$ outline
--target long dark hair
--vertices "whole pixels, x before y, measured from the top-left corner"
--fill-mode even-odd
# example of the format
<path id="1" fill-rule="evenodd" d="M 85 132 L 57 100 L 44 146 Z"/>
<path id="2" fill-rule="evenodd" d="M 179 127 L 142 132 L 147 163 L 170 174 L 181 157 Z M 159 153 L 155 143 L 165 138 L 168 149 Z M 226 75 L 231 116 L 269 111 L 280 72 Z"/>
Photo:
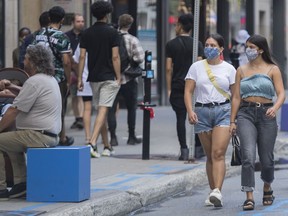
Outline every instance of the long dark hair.
<path id="1" fill-rule="evenodd" d="M 276 65 L 276 63 L 273 59 L 271 55 L 271 53 L 266 38 L 260 35 L 255 34 L 255 35 L 250 36 L 247 40 L 246 43 L 249 42 L 255 45 L 264 51 L 263 52 L 262 54 L 261 54 L 264 61 L 269 64 L 273 64 Z"/>

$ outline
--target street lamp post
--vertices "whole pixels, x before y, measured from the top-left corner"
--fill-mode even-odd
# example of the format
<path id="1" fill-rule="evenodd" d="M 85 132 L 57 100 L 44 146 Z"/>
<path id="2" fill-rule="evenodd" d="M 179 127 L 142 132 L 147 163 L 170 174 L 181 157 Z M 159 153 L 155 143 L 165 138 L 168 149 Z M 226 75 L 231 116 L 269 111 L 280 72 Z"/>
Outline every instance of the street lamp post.
<path id="1" fill-rule="evenodd" d="M 195 0 L 194 5 L 194 20 L 193 39 L 193 48 L 192 63 L 196 62 L 197 60 L 198 54 L 198 50 L 199 32 L 199 26 L 200 8 L 200 0 Z M 191 125 L 190 128 L 191 128 L 189 152 L 189 156 L 188 163 L 190 162 L 194 162 L 195 161 L 194 157 L 195 147 L 195 140 L 194 125 Z M 192 102 L 192 107 L 194 111 L 195 105 L 194 107 L 195 102 L 195 98 L 193 95 Z"/>

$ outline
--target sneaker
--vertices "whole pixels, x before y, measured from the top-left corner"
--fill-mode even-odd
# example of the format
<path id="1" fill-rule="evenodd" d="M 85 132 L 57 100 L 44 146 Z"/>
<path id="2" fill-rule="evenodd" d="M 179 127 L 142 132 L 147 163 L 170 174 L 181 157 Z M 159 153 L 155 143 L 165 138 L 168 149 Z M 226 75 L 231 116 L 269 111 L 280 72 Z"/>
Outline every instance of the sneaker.
<path id="1" fill-rule="evenodd" d="M 214 204 L 210 202 L 210 193 L 205 201 L 205 206 L 208 206 L 206 207 L 210 206 L 214 206 Z"/>
<path id="2" fill-rule="evenodd" d="M 118 141 L 116 135 L 115 137 L 111 137 L 110 144 L 112 146 L 118 146 Z"/>
<path id="3" fill-rule="evenodd" d="M 9 200 L 9 191 L 6 189 L 2 190 L 0 190 L 0 201 L 5 201 Z"/>
<path id="4" fill-rule="evenodd" d="M 88 145 L 90 146 L 90 154 L 92 158 L 99 158 L 102 156 L 98 153 L 97 149 L 97 147 L 95 144 L 95 146 L 89 143 Z"/>
<path id="5" fill-rule="evenodd" d="M 23 183 L 15 184 L 9 192 L 9 197 L 12 198 L 17 198 L 22 197 L 26 195 L 26 182 L 21 182 Z"/>
<path id="6" fill-rule="evenodd" d="M 102 156 L 107 156 L 108 157 L 114 154 L 115 154 L 115 152 L 111 146 L 111 148 L 105 147 L 103 153 L 102 151 Z"/>
<path id="7" fill-rule="evenodd" d="M 74 138 L 72 137 L 66 136 L 66 141 L 65 142 L 59 141 L 59 144 L 57 145 L 62 146 L 71 146 L 74 142 Z"/>
<path id="8" fill-rule="evenodd" d="M 140 138 L 138 138 L 135 136 L 131 137 L 130 136 L 127 142 L 128 145 L 133 145 L 142 143 L 142 139 Z"/>
<path id="9" fill-rule="evenodd" d="M 223 207 L 222 198 L 222 196 L 220 190 L 217 188 L 216 188 L 210 193 L 209 200 L 214 206 L 215 207 Z"/>

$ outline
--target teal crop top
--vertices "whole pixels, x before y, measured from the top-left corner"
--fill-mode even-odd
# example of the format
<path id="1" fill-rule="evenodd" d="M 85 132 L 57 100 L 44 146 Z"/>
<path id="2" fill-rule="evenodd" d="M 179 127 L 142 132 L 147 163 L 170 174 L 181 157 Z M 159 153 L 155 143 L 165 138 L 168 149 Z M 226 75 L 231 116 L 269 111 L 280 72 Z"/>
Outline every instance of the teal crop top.
<path id="1" fill-rule="evenodd" d="M 262 97 L 272 100 L 273 96 L 275 95 L 275 91 L 273 83 L 271 79 L 268 75 L 264 74 L 256 74 L 254 75 L 249 77 L 245 77 L 241 80 L 240 85 L 240 94 L 242 99 L 244 99 L 251 96 Z"/>

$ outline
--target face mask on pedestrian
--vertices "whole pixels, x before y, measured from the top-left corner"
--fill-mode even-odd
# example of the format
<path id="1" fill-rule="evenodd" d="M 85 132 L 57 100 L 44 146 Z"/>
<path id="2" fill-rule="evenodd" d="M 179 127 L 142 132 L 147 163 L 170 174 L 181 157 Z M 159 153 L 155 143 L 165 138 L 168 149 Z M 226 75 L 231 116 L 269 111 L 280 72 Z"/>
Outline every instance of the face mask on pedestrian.
<path id="1" fill-rule="evenodd" d="M 258 53 L 257 49 L 255 48 L 251 48 L 247 47 L 245 52 L 247 57 L 249 61 L 251 61 L 257 58 L 259 54 Z"/>
<path id="2" fill-rule="evenodd" d="M 216 47 L 205 47 L 204 52 L 204 54 L 208 60 L 214 59 L 215 58 L 220 55 L 220 52 L 218 48 Z"/>

